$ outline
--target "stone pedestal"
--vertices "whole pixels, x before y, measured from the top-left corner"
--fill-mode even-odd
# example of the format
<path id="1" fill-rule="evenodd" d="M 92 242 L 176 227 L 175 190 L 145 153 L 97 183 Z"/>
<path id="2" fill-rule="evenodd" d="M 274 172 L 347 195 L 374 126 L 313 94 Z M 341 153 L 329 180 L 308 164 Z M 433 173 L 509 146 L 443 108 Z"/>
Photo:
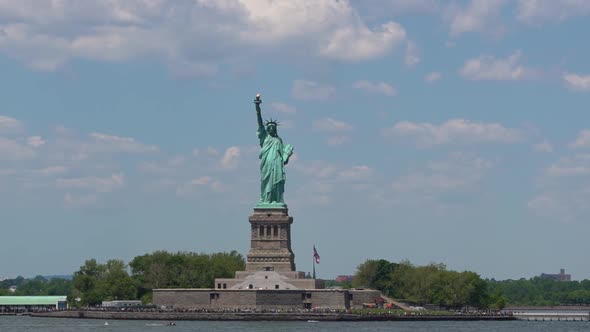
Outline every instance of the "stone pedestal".
<path id="1" fill-rule="evenodd" d="M 294 218 L 288 216 L 288 208 L 261 208 L 257 207 L 249 218 L 251 226 L 251 242 L 250 249 L 247 256 L 246 271 L 267 271 L 286 272 L 295 271 L 294 255 L 291 248 L 291 235 L 290 228 Z"/>
<path id="2" fill-rule="evenodd" d="M 245 271 L 236 271 L 235 278 L 215 278 L 215 289 L 240 290 L 284 290 L 319 289 L 324 288 L 323 281 L 305 278 L 305 273 L 296 271 L 294 260 L 294 255 L 291 248 L 291 225 L 294 219 L 288 215 L 288 208 L 284 207 L 263 207 L 257 206 L 249 219 L 251 226 L 251 243 L 247 258 Z"/>

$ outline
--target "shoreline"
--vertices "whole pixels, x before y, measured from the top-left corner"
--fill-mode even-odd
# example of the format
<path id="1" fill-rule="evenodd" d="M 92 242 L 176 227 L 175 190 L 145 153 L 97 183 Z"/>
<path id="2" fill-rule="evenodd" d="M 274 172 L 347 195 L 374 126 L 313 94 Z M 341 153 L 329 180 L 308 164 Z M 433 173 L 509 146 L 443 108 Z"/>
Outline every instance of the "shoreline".
<path id="1" fill-rule="evenodd" d="M 64 318 L 87 319 L 118 320 L 150 320 L 173 321 L 485 321 L 507 321 L 516 320 L 515 316 L 507 315 L 503 316 L 499 315 L 394 315 L 385 314 L 367 315 L 341 313 L 223 313 L 181 312 L 133 312 L 115 311 L 111 312 L 99 311 L 74 311 L 61 311 L 30 313 L 30 317 Z"/>

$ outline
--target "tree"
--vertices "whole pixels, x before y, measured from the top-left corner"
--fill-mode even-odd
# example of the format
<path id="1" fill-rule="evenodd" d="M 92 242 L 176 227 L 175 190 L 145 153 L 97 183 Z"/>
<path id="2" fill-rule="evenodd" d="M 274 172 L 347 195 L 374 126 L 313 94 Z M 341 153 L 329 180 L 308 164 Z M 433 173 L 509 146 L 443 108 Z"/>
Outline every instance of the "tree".
<path id="1" fill-rule="evenodd" d="M 229 278 L 234 276 L 235 271 L 244 270 L 245 264 L 243 256 L 235 251 L 210 254 L 200 254 L 189 252 L 170 253 L 165 251 L 158 251 L 136 257 L 129 263 L 133 278 L 138 284 L 138 296 L 144 301 L 149 301 L 151 297 L 151 290 L 155 288 L 214 288 L 214 278 Z"/>
<path id="2" fill-rule="evenodd" d="M 403 261 L 399 263 L 392 263 L 385 260 L 368 260 L 358 266 L 355 276 L 355 286 L 361 285 L 379 290 L 392 297 L 418 304 L 437 304 L 445 307 L 460 308 L 466 305 L 482 308 L 486 308 L 489 302 L 487 283 L 483 280 L 476 273 L 468 271 L 464 272 L 447 271 L 445 265 L 433 263 L 425 266 L 414 266 L 408 261 Z"/>
<path id="3" fill-rule="evenodd" d="M 86 261 L 79 271 L 74 273 L 73 283 L 75 290 L 75 294 L 80 297 L 80 301 L 82 305 L 97 305 L 106 300 L 132 300 L 137 298 L 137 288 L 136 283 L 128 274 L 126 264 L 120 260 L 110 260 L 105 264 L 98 264 L 94 258 Z"/>

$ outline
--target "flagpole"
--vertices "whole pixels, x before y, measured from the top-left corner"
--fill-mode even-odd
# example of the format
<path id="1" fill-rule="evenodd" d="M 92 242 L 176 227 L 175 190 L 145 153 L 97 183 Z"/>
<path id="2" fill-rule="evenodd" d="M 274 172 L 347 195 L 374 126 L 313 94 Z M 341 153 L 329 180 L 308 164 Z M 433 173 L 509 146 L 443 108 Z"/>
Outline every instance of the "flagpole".
<path id="1" fill-rule="evenodd" d="M 316 279 L 316 271 L 315 269 L 316 259 L 315 255 L 312 255 L 313 265 L 313 279 Z M 314 246 L 314 254 L 315 252 L 315 244 Z"/>

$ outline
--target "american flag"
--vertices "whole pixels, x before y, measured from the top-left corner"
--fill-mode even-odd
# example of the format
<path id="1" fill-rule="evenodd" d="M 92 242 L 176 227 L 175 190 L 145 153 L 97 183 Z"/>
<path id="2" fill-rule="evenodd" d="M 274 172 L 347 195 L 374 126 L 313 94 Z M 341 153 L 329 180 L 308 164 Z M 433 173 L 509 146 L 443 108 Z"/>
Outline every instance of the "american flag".
<path id="1" fill-rule="evenodd" d="M 315 244 L 313 247 L 313 256 L 315 260 L 315 263 L 318 264 L 320 263 L 320 256 L 317 251 L 315 247 Z"/>

